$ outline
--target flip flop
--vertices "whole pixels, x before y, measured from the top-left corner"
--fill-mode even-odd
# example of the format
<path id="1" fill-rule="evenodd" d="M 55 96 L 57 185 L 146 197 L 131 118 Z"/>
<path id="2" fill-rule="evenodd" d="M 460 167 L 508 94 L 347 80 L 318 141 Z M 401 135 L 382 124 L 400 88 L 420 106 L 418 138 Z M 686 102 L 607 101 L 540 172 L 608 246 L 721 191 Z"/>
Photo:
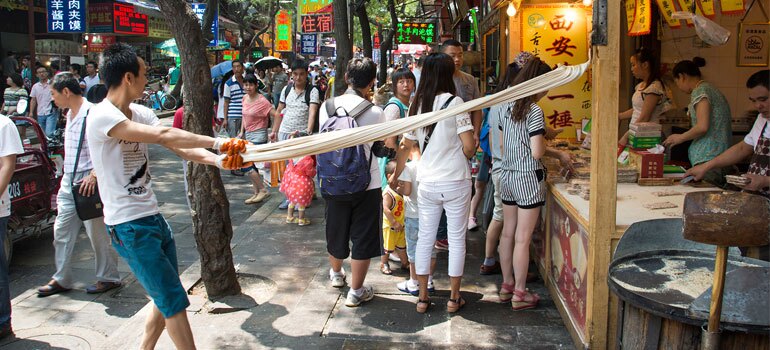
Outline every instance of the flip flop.
<path id="1" fill-rule="evenodd" d="M 54 280 L 49 282 L 49 283 L 42 287 L 38 288 L 37 293 L 38 297 L 45 297 L 56 294 L 68 291 L 71 289 L 63 287 Z"/>

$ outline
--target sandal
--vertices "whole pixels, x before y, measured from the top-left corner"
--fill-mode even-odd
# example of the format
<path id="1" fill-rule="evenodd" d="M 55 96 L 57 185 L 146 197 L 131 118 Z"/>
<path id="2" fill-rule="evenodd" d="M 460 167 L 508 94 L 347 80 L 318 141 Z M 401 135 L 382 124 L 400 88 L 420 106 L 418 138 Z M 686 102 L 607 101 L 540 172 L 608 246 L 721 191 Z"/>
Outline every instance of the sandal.
<path id="1" fill-rule="evenodd" d="M 534 308 L 536 307 L 541 297 L 537 294 L 531 293 L 527 290 L 514 290 L 514 294 L 516 298 L 521 300 L 516 301 L 512 300 L 512 310 L 516 311 Z"/>
<path id="2" fill-rule="evenodd" d="M 430 299 L 424 299 L 426 300 L 418 299 L 418 301 L 416 305 L 416 311 L 419 313 L 424 314 L 428 309 L 430 305 Z"/>
<path id="3" fill-rule="evenodd" d="M 307 226 L 311 224 L 310 220 L 306 218 L 301 218 L 303 219 L 297 219 L 296 222 L 297 222 L 299 226 Z"/>
<path id="4" fill-rule="evenodd" d="M 388 263 L 381 263 L 380 266 L 380 272 L 383 274 L 388 275 L 392 275 L 393 272 L 392 271 Z"/>
<path id="5" fill-rule="evenodd" d="M 298 222 L 297 218 L 295 217 L 287 217 L 285 221 L 288 224 L 293 224 Z"/>
<path id="6" fill-rule="evenodd" d="M 513 296 L 514 291 L 514 287 L 513 284 L 508 284 L 502 283 L 500 289 L 499 294 L 498 292 L 500 302 L 502 303 L 506 303 L 511 301 Z"/>
<path id="7" fill-rule="evenodd" d="M 450 299 L 447 303 L 447 312 L 450 313 L 454 313 L 458 311 L 465 305 L 465 300 L 461 297 L 456 298 L 458 299 Z"/>

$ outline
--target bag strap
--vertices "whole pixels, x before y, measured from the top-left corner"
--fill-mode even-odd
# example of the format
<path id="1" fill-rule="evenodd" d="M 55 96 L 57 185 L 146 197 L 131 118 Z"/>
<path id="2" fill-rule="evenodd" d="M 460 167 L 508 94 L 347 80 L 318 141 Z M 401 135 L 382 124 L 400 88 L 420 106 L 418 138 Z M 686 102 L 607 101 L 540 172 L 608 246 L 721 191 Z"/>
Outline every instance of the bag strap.
<path id="1" fill-rule="evenodd" d="M 437 123 L 433 123 L 429 128 L 424 140 L 424 145 L 422 151 L 423 155 L 424 154 L 434 130 L 437 125 Z M 442 110 L 448 107 L 455 97 L 453 94 L 442 106 L 439 110 Z"/>
<path id="2" fill-rule="evenodd" d="M 73 176 L 72 174 L 70 186 L 72 187 L 74 184 L 74 175 L 78 169 L 79 157 L 80 156 L 86 130 L 86 125 L 88 109 L 87 108 L 86 113 L 86 114 L 83 118 L 81 132 L 78 144 L 78 148 L 77 149 L 75 163 L 73 169 Z"/>
<path id="3" fill-rule="evenodd" d="M 364 99 L 349 112 L 350 117 L 356 119 L 362 115 L 372 107 L 375 105 L 371 102 L 365 99 Z"/>
<path id="4" fill-rule="evenodd" d="M 325 102 L 325 107 L 327 112 L 327 116 L 330 117 L 334 116 L 336 113 L 336 109 L 334 105 L 334 98 L 331 98 Z"/>

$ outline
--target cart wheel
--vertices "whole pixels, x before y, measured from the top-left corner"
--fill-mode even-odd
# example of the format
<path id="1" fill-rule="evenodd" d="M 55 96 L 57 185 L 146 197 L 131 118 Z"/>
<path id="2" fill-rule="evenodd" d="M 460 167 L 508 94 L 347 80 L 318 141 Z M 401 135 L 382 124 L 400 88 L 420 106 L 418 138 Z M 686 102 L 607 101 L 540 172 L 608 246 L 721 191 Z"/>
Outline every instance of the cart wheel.
<path id="1" fill-rule="evenodd" d="M 174 96 L 166 94 L 162 97 L 161 98 L 161 106 L 163 110 L 173 110 L 176 108 L 177 102 L 176 98 Z"/>
<path id="2" fill-rule="evenodd" d="M 6 259 L 5 264 L 6 262 L 6 266 L 10 266 L 10 262 L 12 257 L 13 251 L 13 243 L 11 239 L 11 234 L 10 230 L 7 230 L 5 236 L 3 240 L 3 247 Z"/>

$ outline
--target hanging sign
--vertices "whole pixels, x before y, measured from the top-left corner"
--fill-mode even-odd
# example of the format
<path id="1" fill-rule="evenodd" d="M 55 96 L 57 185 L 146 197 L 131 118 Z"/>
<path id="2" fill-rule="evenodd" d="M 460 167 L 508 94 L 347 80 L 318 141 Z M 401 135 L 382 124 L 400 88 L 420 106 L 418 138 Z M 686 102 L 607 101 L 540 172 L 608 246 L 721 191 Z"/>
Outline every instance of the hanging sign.
<path id="1" fill-rule="evenodd" d="M 275 21 L 275 34 L 276 32 L 275 47 L 275 51 L 292 51 L 292 19 L 291 12 L 286 10 L 281 10 L 276 14 Z"/>
<path id="2" fill-rule="evenodd" d="M 332 12 L 332 0 L 298 0 L 298 13 L 300 16 L 304 15 L 317 13 L 322 12 Z"/>
<path id="3" fill-rule="evenodd" d="M 727 15 L 742 15 L 744 12 L 744 0 L 720 0 L 721 9 L 721 13 Z"/>
<path id="4" fill-rule="evenodd" d="M 114 33 L 121 34 L 129 34 L 147 36 L 148 34 L 148 15 L 136 12 L 133 5 L 125 4 L 116 2 L 114 3 L 113 12 L 114 24 L 113 29 Z"/>
<path id="5" fill-rule="evenodd" d="M 651 23 L 651 7 L 650 0 L 626 0 L 626 10 L 629 26 L 628 36 L 635 36 L 646 35 L 650 33 Z M 633 2 L 633 8 L 631 5 Z"/>
<path id="6" fill-rule="evenodd" d="M 373 45 L 373 49 L 380 49 L 381 42 L 381 38 L 379 34 L 374 34 L 372 39 Z"/>
<path id="7" fill-rule="evenodd" d="M 541 58 L 544 62 L 553 67 L 558 64 L 579 64 L 588 60 L 588 49 L 587 13 L 585 8 L 579 7 L 570 8 L 566 5 L 529 5 L 522 8 L 522 29 L 521 50 L 528 51 Z M 547 96 L 538 103 L 545 115 L 546 124 L 552 128 L 565 128 L 560 137 L 568 138 L 575 137 L 575 125 L 580 125 L 582 119 L 590 118 L 591 102 L 591 86 L 588 80 L 588 74 L 584 74 L 580 79 L 558 88 L 550 90 Z"/>
<path id="8" fill-rule="evenodd" d="M 240 59 L 240 51 L 238 50 L 223 50 L 223 60 L 226 61 L 236 60 Z"/>
<path id="9" fill-rule="evenodd" d="M 698 5 L 699 9 L 703 14 L 706 17 L 713 19 L 715 18 L 714 1 L 715 0 L 697 0 Z"/>
<path id="10" fill-rule="evenodd" d="M 87 16 L 88 26 L 88 33 L 111 33 L 113 30 L 113 7 L 111 3 L 89 3 Z"/>
<path id="11" fill-rule="evenodd" d="M 661 11 L 660 11 L 665 21 L 669 27 L 675 29 L 681 27 L 680 21 L 671 17 L 673 13 L 676 9 L 674 3 L 670 0 L 656 0 L 658 7 Z"/>
<path id="12" fill-rule="evenodd" d="M 167 21 L 161 18 L 151 17 L 149 19 L 149 30 L 148 37 L 155 38 L 165 39 L 169 39 L 173 37 L 170 27 Z"/>
<path id="13" fill-rule="evenodd" d="M 766 23 L 741 23 L 739 27 L 737 50 L 737 66 L 767 67 L 770 60 L 770 24 Z"/>
<path id="14" fill-rule="evenodd" d="M 89 53 L 98 53 L 102 52 L 109 46 L 116 42 L 115 36 L 97 35 L 92 34 L 89 35 L 87 47 Z"/>
<path id="15" fill-rule="evenodd" d="M 305 33 L 329 33 L 333 32 L 334 28 L 333 13 L 315 13 L 317 14 L 303 15 L 301 17 L 301 25 L 300 32 Z"/>
<path id="16" fill-rule="evenodd" d="M 335 47 L 329 46 L 321 46 L 319 51 L 320 55 L 320 56 L 327 57 L 334 57 L 336 56 Z"/>
<path id="17" fill-rule="evenodd" d="M 300 53 L 304 55 L 317 55 L 317 34 L 301 34 L 301 44 Z"/>
<path id="18" fill-rule="evenodd" d="M 214 47 L 219 45 L 219 39 L 218 41 L 219 33 L 219 29 L 218 10 L 214 13 L 214 18 L 212 22 L 211 31 L 213 35 L 213 39 L 209 42 L 208 47 Z M 202 24 L 204 15 L 206 8 L 206 3 L 191 3 L 192 8 L 194 12 L 198 18 L 200 23 Z"/>
<path id="19" fill-rule="evenodd" d="M 435 41 L 436 30 L 435 32 L 435 23 L 413 23 L 407 22 L 397 24 L 396 40 L 398 44 L 420 44 L 424 45 L 431 44 Z"/>
<path id="20" fill-rule="evenodd" d="M 86 17 L 85 12 L 85 0 L 47 0 L 47 31 L 50 33 L 72 33 L 85 32 Z"/>

